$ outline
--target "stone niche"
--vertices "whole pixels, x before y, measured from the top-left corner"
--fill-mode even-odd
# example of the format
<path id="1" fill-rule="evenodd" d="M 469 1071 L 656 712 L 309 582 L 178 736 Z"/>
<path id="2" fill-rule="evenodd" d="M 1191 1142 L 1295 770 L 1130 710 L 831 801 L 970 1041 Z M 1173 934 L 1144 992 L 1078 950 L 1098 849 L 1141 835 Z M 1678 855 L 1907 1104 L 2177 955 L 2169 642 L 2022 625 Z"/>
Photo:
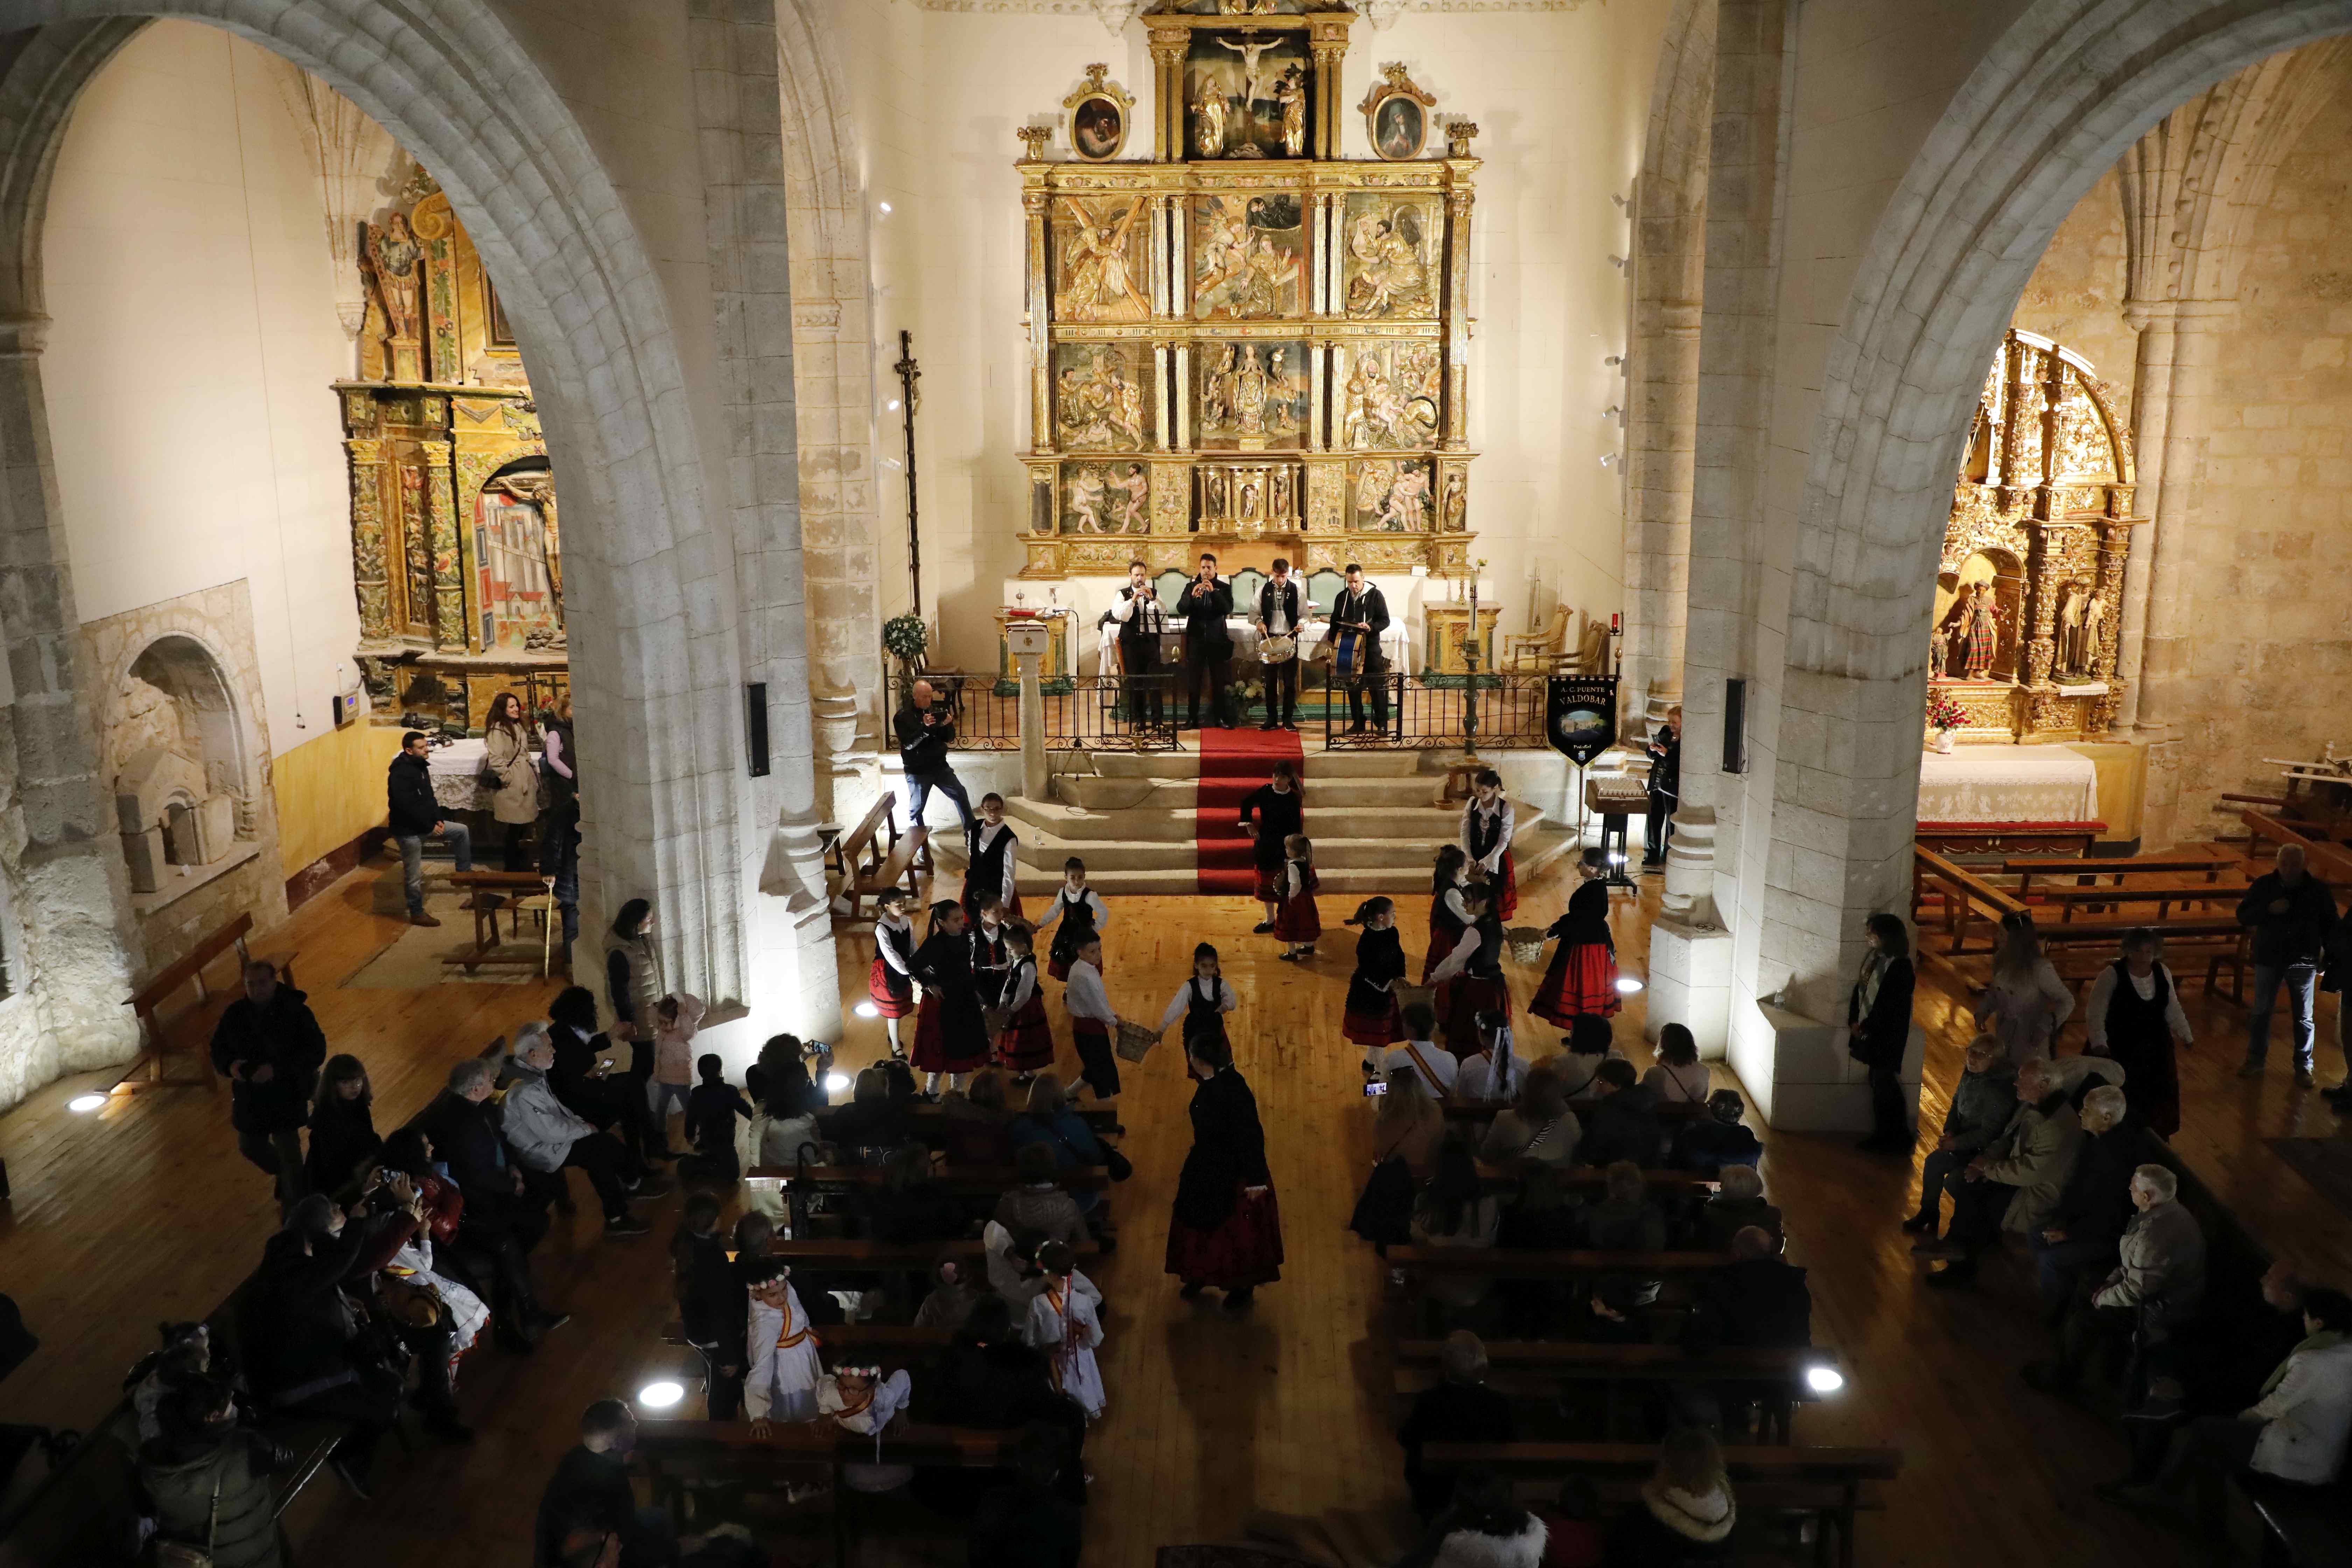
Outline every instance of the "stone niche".
<path id="1" fill-rule="evenodd" d="M 186 953 L 207 933 L 244 912 L 263 928 L 285 918 L 287 908 L 248 595 L 241 580 L 83 625 L 80 637 L 97 710 L 100 775 L 110 796 L 138 933 L 151 972 Z"/>

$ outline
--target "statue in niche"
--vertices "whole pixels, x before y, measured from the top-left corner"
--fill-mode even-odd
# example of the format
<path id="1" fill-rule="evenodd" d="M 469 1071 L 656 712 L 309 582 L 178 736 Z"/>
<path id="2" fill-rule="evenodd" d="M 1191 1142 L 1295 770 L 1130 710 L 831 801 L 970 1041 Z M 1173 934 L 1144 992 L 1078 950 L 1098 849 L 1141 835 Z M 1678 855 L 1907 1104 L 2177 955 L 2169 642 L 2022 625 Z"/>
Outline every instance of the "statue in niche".
<path id="1" fill-rule="evenodd" d="M 1465 475 L 1457 471 L 1448 476 L 1443 509 L 1445 531 L 1458 532 L 1466 531 L 1466 501 Z"/>
<path id="2" fill-rule="evenodd" d="M 2095 675 L 2101 649 L 2101 631 L 2106 607 L 2105 600 L 2092 593 L 2087 597 L 2078 644 L 2077 659 L 2074 668 L 2085 677 Z"/>
<path id="3" fill-rule="evenodd" d="M 2061 673 L 2078 673 L 2082 668 L 2082 634 L 2088 595 L 2086 585 L 2078 581 L 2067 583 L 2063 588 L 2056 617 L 2057 668 Z"/>
<path id="4" fill-rule="evenodd" d="M 1307 95 L 1303 70 L 1294 63 L 1286 69 L 1275 84 L 1274 98 L 1280 107 L 1283 145 L 1291 157 L 1303 156 L 1306 145 L 1306 113 Z"/>
<path id="5" fill-rule="evenodd" d="M 1992 584 L 1986 582 L 1972 584 L 1963 617 L 1961 654 L 1964 679 L 1976 680 L 1989 679 L 1999 642 L 2000 612 Z"/>
<path id="6" fill-rule="evenodd" d="M 395 211 L 383 226 L 370 226 L 364 255 L 370 272 L 373 275 L 386 320 L 388 334 L 393 340 L 412 342 L 419 340 L 421 284 L 417 270 L 423 253 L 403 214 Z"/>
<path id="7" fill-rule="evenodd" d="M 1270 511 L 1276 519 L 1286 519 L 1294 515 L 1291 495 L 1292 489 L 1291 471 L 1286 466 L 1274 470 L 1270 481 Z"/>
<path id="8" fill-rule="evenodd" d="M 1202 157 L 1214 158 L 1223 155 L 1227 135 L 1227 100 L 1219 84 L 1204 75 L 1195 104 L 1195 145 Z"/>
<path id="9" fill-rule="evenodd" d="M 529 470 L 496 476 L 485 485 L 476 503 L 476 564 L 483 578 L 484 646 L 537 651 L 564 647 L 566 640 L 562 620 L 553 485 L 550 472 Z"/>
<path id="10" fill-rule="evenodd" d="M 1254 116 L 1255 104 L 1262 98 L 1263 73 L 1262 58 L 1283 42 L 1280 38 L 1238 43 L 1221 37 L 1213 40 L 1221 47 L 1243 57 L 1243 102 L 1246 112 Z"/>
<path id="11" fill-rule="evenodd" d="M 1927 673 L 1931 679 L 1944 676 L 1948 657 L 1950 637 L 1944 623 L 1931 623 L 1930 648 Z"/>

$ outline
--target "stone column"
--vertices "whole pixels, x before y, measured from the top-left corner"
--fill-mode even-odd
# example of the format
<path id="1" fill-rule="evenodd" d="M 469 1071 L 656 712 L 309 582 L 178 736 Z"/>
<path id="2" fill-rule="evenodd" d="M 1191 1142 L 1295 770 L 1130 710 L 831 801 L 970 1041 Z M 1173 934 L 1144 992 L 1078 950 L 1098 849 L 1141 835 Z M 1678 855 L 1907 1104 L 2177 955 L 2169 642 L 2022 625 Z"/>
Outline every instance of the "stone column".
<path id="1" fill-rule="evenodd" d="M 1154 108 L 1154 161 L 1181 163 L 1185 154 L 1183 132 L 1185 109 L 1183 58 L 1191 37 L 1189 28 L 1161 25 L 1149 28 L 1149 47 L 1154 64 L 1158 89 Z"/>
<path id="2" fill-rule="evenodd" d="M 1034 625 L 1017 625 L 1007 628 L 1007 644 L 1016 662 L 1019 686 L 1019 721 L 1023 765 L 1023 794 L 1032 801 L 1047 799 L 1048 783 L 1041 682 L 1041 659 L 1051 645 L 1047 629 Z"/>
<path id="3" fill-rule="evenodd" d="M 2127 300 L 2124 308 L 2125 321 L 2137 331 L 2133 405 L 2136 492 L 2133 510 L 2149 517 L 2161 488 L 2169 413 L 2178 309 L 2175 301 Z M 2134 531 L 2127 557 L 2118 637 L 2117 678 L 2123 689 L 2116 723 L 2118 731 L 2130 731 L 2138 725 L 2147 620 L 2156 544 L 2154 521 Z"/>
<path id="4" fill-rule="evenodd" d="M 1024 191 L 1026 236 L 1026 276 L 1033 280 L 1033 293 L 1027 303 L 1027 326 L 1031 341 L 1033 420 L 1032 449 L 1042 453 L 1055 450 L 1051 397 L 1051 369 L 1048 344 L 1052 289 L 1046 268 L 1046 225 L 1049 196 L 1040 185 Z"/>
<path id="5" fill-rule="evenodd" d="M 1701 306 L 1696 300 L 1666 300 L 1642 307 L 1640 380 L 1630 391 L 1642 441 L 1628 452 L 1631 521 L 1640 546 L 1628 551 L 1628 608 L 1622 713 L 1632 722 L 1643 722 L 1656 700 L 1680 696 L 1689 574 L 1694 446 L 1698 411 Z"/>
<path id="6" fill-rule="evenodd" d="M 1468 304 L 1470 228 L 1474 195 L 1469 180 L 1480 163 L 1473 158 L 1448 159 L 1446 268 L 1447 380 L 1442 449 L 1452 452 L 1467 450 L 1467 379 L 1470 337 L 1470 312 Z"/>

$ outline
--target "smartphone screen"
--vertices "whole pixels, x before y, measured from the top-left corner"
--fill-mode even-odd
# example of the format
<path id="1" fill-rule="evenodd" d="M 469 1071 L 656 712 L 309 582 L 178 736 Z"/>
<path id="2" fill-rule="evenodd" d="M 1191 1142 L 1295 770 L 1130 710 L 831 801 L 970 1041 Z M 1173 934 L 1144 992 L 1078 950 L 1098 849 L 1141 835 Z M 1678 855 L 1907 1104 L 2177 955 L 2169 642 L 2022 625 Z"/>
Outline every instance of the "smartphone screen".
<path id="1" fill-rule="evenodd" d="M 1374 1080 L 1364 1085 L 1363 1092 L 1366 1097 L 1377 1097 L 1386 1095 L 1389 1086 L 1385 1080 Z"/>

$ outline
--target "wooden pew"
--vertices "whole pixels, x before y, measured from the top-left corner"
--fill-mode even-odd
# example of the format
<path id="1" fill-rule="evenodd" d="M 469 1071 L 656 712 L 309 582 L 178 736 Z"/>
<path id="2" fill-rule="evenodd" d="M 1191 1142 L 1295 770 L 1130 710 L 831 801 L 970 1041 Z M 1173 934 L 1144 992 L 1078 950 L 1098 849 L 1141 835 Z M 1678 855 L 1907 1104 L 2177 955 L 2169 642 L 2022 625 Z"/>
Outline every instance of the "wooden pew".
<path id="1" fill-rule="evenodd" d="M 1475 1277 L 1496 1279 L 1574 1280 L 1617 1275 L 1684 1279 L 1705 1274 L 1733 1261 L 1730 1253 L 1690 1250 L 1637 1251 L 1557 1250 L 1496 1247 L 1390 1246 L 1385 1254 L 1386 1266 L 1412 1279 L 1432 1276 Z"/>
<path id="2" fill-rule="evenodd" d="M 1098 1136 L 1120 1124 L 1119 1101 L 1115 1098 L 1108 1100 L 1089 1100 L 1071 1102 L 1068 1108 L 1085 1120 Z M 907 1108 L 919 1127 L 928 1136 L 943 1130 L 940 1125 L 946 1119 L 946 1109 L 939 1103 L 917 1101 Z"/>
<path id="3" fill-rule="evenodd" d="M 1943 954 L 1956 957 L 1970 951 L 1970 933 L 1980 924 L 1987 929 L 1982 947 L 1972 950 L 1989 953 L 1996 947 L 1999 923 L 2003 916 L 2024 909 L 2023 904 L 2010 893 L 1921 844 L 1914 844 L 1913 922 L 1920 933 L 1921 955 L 1928 953 L 1927 906 L 1931 895 L 1940 900 L 1940 926 L 1944 938 Z"/>
<path id="4" fill-rule="evenodd" d="M 2171 918 L 2174 905 L 2179 905 L 2185 917 L 2192 905 L 2209 916 L 2214 904 L 2227 905 L 2231 910 L 2246 892 L 2246 883 L 2202 883 L 2166 882 L 2124 887 L 2087 887 L 2045 888 L 2025 901 L 2036 918 L 2037 929 L 2046 931 L 2050 925 L 2045 911 L 2055 905 L 2061 925 L 2074 923 L 2077 907 L 2120 910 L 2131 906 L 2157 905 L 2152 919 L 2143 910 L 2134 918 L 2140 923 L 2159 927 Z"/>
<path id="5" fill-rule="evenodd" d="M 1753 1510 L 1811 1515 L 1836 1532 L 1840 1564 L 1851 1568 L 1855 1557 L 1854 1514 L 1875 1504 L 1864 1483 L 1894 1479 L 1901 1471 L 1903 1457 L 1900 1449 L 1882 1447 L 1726 1447 L 1724 1462 L 1743 1514 Z M 1609 1498 L 1613 1482 L 1637 1487 L 1654 1468 L 1658 1452 L 1654 1445 L 1537 1443 L 1483 1444 L 1445 1443 L 1426 1445 L 1422 1462 L 1430 1468 L 1475 1467 L 1517 1479 L 1551 1479 L 1572 1473 L 1592 1476 Z"/>
<path id="6" fill-rule="evenodd" d="M 1444 1115 L 1451 1121 L 1486 1121 L 1512 1106 L 1512 1100 L 1501 1099 L 1465 1099 L 1448 1095 L 1443 1101 Z M 1661 1121 L 1671 1123 L 1706 1119 L 1709 1110 L 1704 1101 L 1662 1101 L 1652 1108 Z M 1570 1109 L 1581 1119 L 1588 1118 L 1603 1097 L 1585 1096 L 1570 1100 Z"/>
<path id="7" fill-rule="evenodd" d="M 2095 886 L 2100 877 L 2113 878 L 2112 885 L 2120 886 L 2126 876 L 2150 874 L 2192 874 L 2203 871 L 2209 883 L 2227 871 L 2243 872 L 2245 861 L 2234 853 L 2218 850 L 2211 852 L 2116 858 L 2023 858 L 2004 859 L 2000 868 L 2003 874 L 2019 877 L 2018 896 L 2029 896 L 2034 877 L 2074 878 L 2077 886 Z"/>
<path id="8" fill-rule="evenodd" d="M 1648 1169 L 1641 1173 L 1652 1194 L 1664 1198 L 1686 1197 L 1702 1199 L 1714 1194 L 1719 1187 L 1718 1181 L 1697 1172 L 1665 1169 Z M 1581 1164 L 1560 1173 L 1559 1184 L 1563 1190 L 1587 1195 L 1606 1193 L 1607 1170 Z M 1508 1167 L 1481 1163 L 1477 1168 L 1483 1183 L 1489 1189 L 1517 1189 L 1521 1179 L 1517 1172 Z"/>
<path id="9" fill-rule="evenodd" d="M 863 900 L 893 887 L 902 887 L 911 896 L 919 896 L 918 862 L 926 837 L 919 827 L 902 835 L 896 819 L 896 794 L 885 794 L 874 803 L 860 822 L 838 841 L 835 857 L 843 877 L 837 896 L 848 900 L 847 920 L 858 921 Z"/>
<path id="10" fill-rule="evenodd" d="M 244 913 L 204 938 L 189 954 L 160 971 L 127 999 L 142 1030 L 142 1048 L 114 1088 L 129 1093 L 161 1087 L 216 1087 L 218 1078 L 210 1060 L 209 1041 L 192 1044 L 173 1039 L 173 1028 L 201 1013 L 213 995 L 205 973 L 206 966 L 234 949 L 238 968 L 229 988 L 240 987 L 246 963 L 268 961 L 278 968 L 282 984 L 293 985 L 293 952 L 251 954 L 247 940 L 254 926 L 250 913 Z M 197 1005 L 165 1020 L 162 1006 L 182 988 L 193 984 L 197 992 Z M 166 1058 L 193 1056 L 201 1073 L 173 1073 Z M 143 1068 L 150 1076 L 138 1077 Z"/>
<path id="11" fill-rule="evenodd" d="M 976 1239 L 906 1245 L 831 1238 L 771 1242 L 769 1253 L 798 1268 L 837 1273 L 885 1273 L 903 1270 L 925 1275 L 943 1255 L 977 1265 L 985 1260 L 983 1243 Z M 1073 1248 L 1080 1258 L 1098 1256 L 1099 1245 L 1090 1240 Z"/>
<path id="12" fill-rule="evenodd" d="M 1790 1405 L 1794 1402 L 1815 1402 L 1824 1396 L 1809 1382 L 1808 1373 L 1818 1367 L 1843 1372 L 1835 1352 L 1821 1348 L 1769 1349 L 1723 1347 L 1698 1353 L 1674 1343 L 1618 1344 L 1548 1341 L 1487 1341 L 1485 1346 L 1492 1373 L 1489 1384 L 1508 1394 L 1516 1384 L 1549 1398 L 1564 1384 L 1603 1384 L 1608 1392 L 1608 1431 L 1616 1431 L 1620 1389 L 1624 1384 L 1694 1384 L 1755 1383 L 1779 1385 L 1780 1396 L 1765 1401 L 1768 1436 L 1789 1442 Z M 1398 1394 L 1417 1394 L 1434 1383 L 1444 1341 L 1407 1340 L 1396 1344 Z"/>
<path id="13" fill-rule="evenodd" d="M 804 1179 L 810 1184 L 878 1188 L 886 1184 L 888 1169 L 879 1165 L 812 1166 L 802 1172 L 793 1166 L 751 1166 L 746 1173 L 748 1179 L 789 1184 Z M 1015 1166 L 945 1164 L 935 1167 L 934 1177 L 951 1193 L 960 1196 L 995 1196 L 1025 1182 Z M 1071 1192 L 1101 1192 L 1110 1184 L 1105 1166 L 1087 1166 L 1055 1171 L 1055 1184 Z"/>

